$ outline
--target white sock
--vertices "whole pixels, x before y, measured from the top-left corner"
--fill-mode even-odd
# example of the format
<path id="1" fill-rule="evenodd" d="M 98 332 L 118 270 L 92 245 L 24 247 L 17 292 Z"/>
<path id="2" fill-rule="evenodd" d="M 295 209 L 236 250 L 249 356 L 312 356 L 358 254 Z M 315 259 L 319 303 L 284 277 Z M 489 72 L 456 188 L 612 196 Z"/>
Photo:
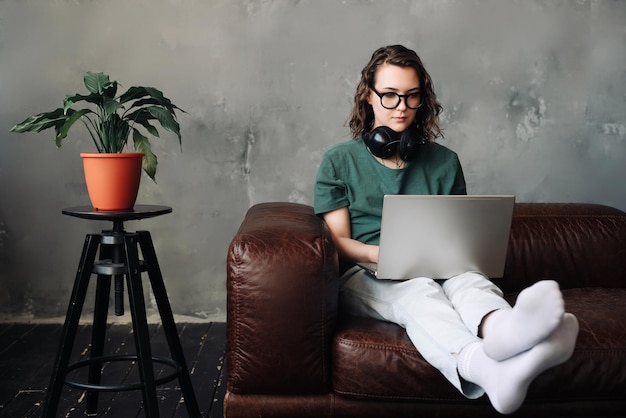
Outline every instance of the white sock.
<path id="1" fill-rule="evenodd" d="M 494 312 L 487 318 L 483 327 L 485 353 L 496 360 L 504 360 L 527 350 L 543 340 L 554 331 L 561 322 L 564 312 L 564 301 L 557 282 L 550 280 L 543 280 L 525 289 L 519 294 L 515 306 L 511 309 L 501 309 Z"/>
<path id="2" fill-rule="evenodd" d="M 550 336 L 527 351 L 503 361 L 494 360 L 483 351 L 483 342 L 471 343 L 462 350 L 458 359 L 458 371 L 460 376 L 466 380 L 482 387 L 487 394 L 494 408 L 502 414 L 511 414 L 521 406 L 525 399 L 529 385 L 539 374 L 548 369 L 564 362 L 572 356 L 579 328 L 577 319 L 574 315 L 566 313 L 557 329 Z"/>

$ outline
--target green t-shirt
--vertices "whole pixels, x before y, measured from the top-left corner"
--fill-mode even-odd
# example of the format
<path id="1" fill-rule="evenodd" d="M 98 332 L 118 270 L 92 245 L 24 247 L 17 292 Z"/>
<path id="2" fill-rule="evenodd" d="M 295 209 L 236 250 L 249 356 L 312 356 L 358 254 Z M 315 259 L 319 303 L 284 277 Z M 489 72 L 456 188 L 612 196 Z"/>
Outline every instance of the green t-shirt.
<path id="1" fill-rule="evenodd" d="M 314 188 L 314 211 L 319 215 L 347 206 L 350 213 L 352 238 L 368 244 L 378 245 L 380 232 L 383 198 L 387 194 L 438 194 L 442 195 L 453 194 L 466 194 L 466 185 L 462 169 L 457 154 L 449 149 L 437 143 L 426 145 L 422 148 L 415 159 L 411 161 L 402 169 L 392 169 L 381 165 L 369 151 L 360 137 L 359 139 L 333 145 L 324 155 L 319 168 Z"/>

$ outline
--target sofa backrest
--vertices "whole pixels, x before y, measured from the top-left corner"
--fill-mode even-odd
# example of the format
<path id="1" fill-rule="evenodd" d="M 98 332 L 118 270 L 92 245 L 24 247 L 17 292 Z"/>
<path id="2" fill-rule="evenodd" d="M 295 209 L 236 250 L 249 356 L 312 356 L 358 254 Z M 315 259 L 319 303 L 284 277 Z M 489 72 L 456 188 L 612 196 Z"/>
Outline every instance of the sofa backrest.
<path id="1" fill-rule="evenodd" d="M 549 278 L 557 280 L 563 288 L 596 287 L 626 287 L 626 213 L 612 207 L 594 204 L 572 203 L 517 203 L 514 212 L 504 277 L 493 280 L 506 292 L 517 292 L 540 279 Z"/>

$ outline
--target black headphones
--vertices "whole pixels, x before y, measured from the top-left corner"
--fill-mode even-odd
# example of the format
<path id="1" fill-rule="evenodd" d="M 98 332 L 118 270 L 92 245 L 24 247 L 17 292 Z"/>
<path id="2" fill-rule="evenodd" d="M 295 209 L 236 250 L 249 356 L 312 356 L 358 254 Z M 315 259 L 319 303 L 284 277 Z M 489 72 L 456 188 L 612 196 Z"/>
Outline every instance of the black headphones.
<path id="1" fill-rule="evenodd" d="M 410 161 L 416 157 L 421 147 L 427 143 L 420 131 L 419 127 L 416 123 L 412 123 L 408 129 L 399 133 L 386 126 L 380 126 L 369 132 L 364 132 L 362 136 L 365 144 L 373 155 L 380 158 L 386 159 L 398 152 L 401 159 L 405 161 Z"/>

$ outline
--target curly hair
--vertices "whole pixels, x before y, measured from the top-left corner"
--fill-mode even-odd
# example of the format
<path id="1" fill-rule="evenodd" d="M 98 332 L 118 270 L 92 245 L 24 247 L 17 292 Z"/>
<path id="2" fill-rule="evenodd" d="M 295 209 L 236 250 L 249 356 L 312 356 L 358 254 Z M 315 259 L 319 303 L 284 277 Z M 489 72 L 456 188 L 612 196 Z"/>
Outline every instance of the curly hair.
<path id="1" fill-rule="evenodd" d="M 367 100 L 369 94 L 374 85 L 377 71 L 381 64 L 388 64 L 403 67 L 411 67 L 415 69 L 419 78 L 422 97 L 422 103 L 415 116 L 416 122 L 421 128 L 423 138 L 432 143 L 438 137 L 442 137 L 443 133 L 439 125 L 439 115 L 442 111 L 442 107 L 436 97 L 430 77 L 416 52 L 401 45 L 392 45 L 377 49 L 373 54 L 369 62 L 361 72 L 361 79 L 357 87 L 354 99 L 354 105 L 348 123 L 353 139 L 357 139 L 365 132 L 371 130 L 374 120 L 374 115 L 372 107 Z"/>

